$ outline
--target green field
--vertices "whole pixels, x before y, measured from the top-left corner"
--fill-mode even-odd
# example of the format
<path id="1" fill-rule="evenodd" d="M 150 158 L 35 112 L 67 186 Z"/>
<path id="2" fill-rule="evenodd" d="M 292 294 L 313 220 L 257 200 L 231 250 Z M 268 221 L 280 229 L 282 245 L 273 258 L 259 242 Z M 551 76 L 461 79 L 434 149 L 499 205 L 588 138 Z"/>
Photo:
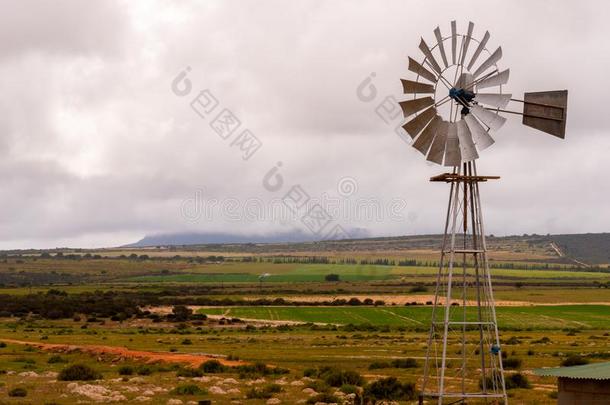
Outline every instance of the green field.
<path id="1" fill-rule="evenodd" d="M 363 324 L 414 327 L 420 327 L 427 326 L 431 315 L 432 308 L 425 306 L 410 306 L 408 307 L 237 307 L 203 308 L 200 312 L 209 315 L 223 315 L 227 317 L 281 321 L 289 321 L 336 324 Z M 500 328 L 513 330 L 526 329 L 561 329 L 566 328 L 589 329 L 610 329 L 610 307 L 601 305 L 571 305 L 567 306 L 538 306 L 516 307 L 497 307 L 497 315 Z M 468 315 L 471 320 L 475 320 L 475 313 L 473 308 L 468 308 Z"/>
<path id="2" fill-rule="evenodd" d="M 233 263 L 232 264 L 203 266 L 190 273 L 145 275 L 130 277 L 124 280 L 130 282 L 145 282 L 149 283 L 164 282 L 203 283 L 232 282 L 258 282 L 260 275 L 267 273 L 264 282 L 323 282 L 325 276 L 332 273 L 338 274 L 343 281 L 376 281 L 409 279 L 413 278 L 424 281 L 432 280 L 438 271 L 436 267 L 413 266 L 350 265 L 336 264 L 305 264 Z M 530 270 L 508 269 L 491 269 L 492 277 L 507 279 L 539 279 L 548 282 L 598 280 L 602 282 L 610 281 L 610 273 L 577 271 Z M 467 269 L 468 274 L 473 274 L 473 269 Z"/>

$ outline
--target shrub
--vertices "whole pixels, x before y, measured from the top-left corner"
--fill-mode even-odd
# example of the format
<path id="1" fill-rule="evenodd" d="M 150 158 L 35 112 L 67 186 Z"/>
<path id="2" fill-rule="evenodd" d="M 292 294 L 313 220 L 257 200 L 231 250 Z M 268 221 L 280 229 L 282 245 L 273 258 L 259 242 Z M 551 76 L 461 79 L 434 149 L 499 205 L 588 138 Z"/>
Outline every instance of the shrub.
<path id="1" fill-rule="evenodd" d="M 225 372 L 227 368 L 223 365 L 217 360 L 209 360 L 200 365 L 201 372 L 202 371 L 206 373 L 220 373 Z"/>
<path id="2" fill-rule="evenodd" d="M 526 376 L 520 373 L 516 373 L 508 376 L 505 380 L 505 384 L 507 389 L 518 388 L 530 388 L 531 386 Z"/>
<path id="3" fill-rule="evenodd" d="M 523 361 L 519 358 L 515 357 L 510 357 L 503 361 L 503 365 L 505 369 L 517 369 L 521 368 L 522 362 Z"/>
<path id="4" fill-rule="evenodd" d="M 171 392 L 172 394 L 179 395 L 196 395 L 203 394 L 207 393 L 207 391 L 194 384 L 183 384 L 185 385 L 180 385 L 174 388 Z"/>
<path id="5" fill-rule="evenodd" d="M 341 401 L 335 396 L 329 393 L 320 393 L 308 399 L 306 403 L 308 404 L 325 403 L 329 404 L 334 403 L 340 403 Z"/>
<path id="6" fill-rule="evenodd" d="M 422 284 L 418 284 L 410 288 L 409 292 L 412 293 L 423 292 L 427 292 L 428 290 L 426 286 Z"/>
<path id="7" fill-rule="evenodd" d="M 505 343 L 505 344 L 510 345 L 516 345 L 521 343 L 520 338 L 519 340 L 516 336 L 512 336 L 512 337 L 508 339 Z"/>
<path id="8" fill-rule="evenodd" d="M 340 387 L 340 391 L 346 394 L 357 393 L 358 390 L 356 386 L 348 384 L 345 384 Z"/>
<path id="9" fill-rule="evenodd" d="M 418 367 L 418 364 L 416 360 L 412 358 L 408 358 L 404 359 L 396 359 L 391 362 L 392 367 L 397 368 L 414 368 Z"/>
<path id="10" fill-rule="evenodd" d="M 510 374 L 505 375 L 505 385 L 506 389 L 523 388 L 530 388 L 531 386 L 526 376 L 520 373 L 516 373 L 508 375 Z M 486 387 L 493 387 L 493 382 L 491 376 L 487 376 L 486 379 Z M 479 381 L 479 385 L 482 389 L 483 385 L 482 377 Z M 495 381 L 499 381 L 498 377 Z M 498 374 L 495 375 L 498 376 Z"/>
<path id="11" fill-rule="evenodd" d="M 329 390 L 331 388 L 324 381 L 318 380 L 313 380 L 315 381 L 311 381 L 306 384 L 306 388 L 310 388 L 317 392 L 325 392 Z"/>
<path id="12" fill-rule="evenodd" d="M 394 377 L 388 377 L 376 381 L 370 384 L 365 387 L 365 397 L 375 400 L 410 400 L 415 399 L 416 393 L 415 384 L 411 383 L 401 383 Z"/>
<path id="13" fill-rule="evenodd" d="M 58 355 L 53 355 L 48 358 L 47 363 L 49 364 L 66 363 L 67 361 L 62 357 Z"/>
<path id="14" fill-rule="evenodd" d="M 267 399 L 271 398 L 274 393 L 278 393 L 282 391 L 282 387 L 277 384 L 269 384 L 259 389 L 255 388 L 248 390 L 246 394 L 246 398 L 251 399 Z"/>
<path id="15" fill-rule="evenodd" d="M 327 384 L 333 387 L 340 387 L 345 384 L 360 386 L 364 385 L 364 380 L 362 376 L 358 373 L 354 371 L 350 370 L 342 370 L 330 367 L 325 367 L 320 370 L 319 377 Z"/>
<path id="16" fill-rule="evenodd" d="M 372 363 L 371 363 L 368 368 L 370 370 L 382 369 L 386 368 L 390 368 L 390 363 L 381 361 L 377 361 Z"/>
<path id="17" fill-rule="evenodd" d="M 27 390 L 23 388 L 19 387 L 11 389 L 8 393 L 9 397 L 26 397 L 27 395 Z"/>
<path id="18" fill-rule="evenodd" d="M 306 377 L 313 377 L 317 376 L 317 370 L 314 368 L 308 368 L 303 371 L 303 376 Z"/>
<path id="19" fill-rule="evenodd" d="M 584 365 L 589 363 L 589 360 L 579 355 L 569 355 L 567 358 L 562 361 L 561 365 L 564 366 L 569 366 Z"/>
<path id="20" fill-rule="evenodd" d="M 187 339 L 182 340 L 181 344 L 184 345 L 192 345 L 192 341 L 191 340 L 187 338 Z"/>
<path id="21" fill-rule="evenodd" d="M 178 377 L 186 377 L 191 378 L 196 377 L 200 377 L 204 374 L 203 373 L 202 371 L 198 369 L 188 368 L 179 368 L 181 369 L 177 370 L 176 375 Z"/>
<path id="22" fill-rule="evenodd" d="M 259 362 L 252 365 L 240 365 L 233 368 L 240 373 L 240 378 L 249 377 L 260 376 L 275 375 L 279 375 L 288 374 L 289 370 L 279 367 L 270 368 L 266 364 Z"/>
<path id="23" fill-rule="evenodd" d="M 58 376 L 58 380 L 63 381 L 87 381 L 94 380 L 102 378 L 101 374 L 92 368 L 86 365 L 82 364 L 74 364 L 62 369 Z"/>
<path id="24" fill-rule="evenodd" d="M 5 342 L 0 342 L 0 348 L 5 348 L 7 346 Z"/>
<path id="25" fill-rule="evenodd" d="M 152 367 L 145 365 L 141 365 L 143 366 L 138 367 L 136 371 L 138 375 L 143 376 L 148 376 L 152 374 L 154 370 L 153 369 Z"/>
<path id="26" fill-rule="evenodd" d="M 121 366 L 118 370 L 118 374 L 124 376 L 134 375 L 134 371 L 133 367 L 129 366 Z"/>

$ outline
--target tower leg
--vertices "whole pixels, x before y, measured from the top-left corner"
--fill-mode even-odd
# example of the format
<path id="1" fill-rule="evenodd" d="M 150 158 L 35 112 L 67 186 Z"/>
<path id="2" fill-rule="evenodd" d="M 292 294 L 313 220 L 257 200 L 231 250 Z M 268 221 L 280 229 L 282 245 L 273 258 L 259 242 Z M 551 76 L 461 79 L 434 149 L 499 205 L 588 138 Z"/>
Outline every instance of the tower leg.
<path id="1" fill-rule="evenodd" d="M 427 397 L 440 404 L 462 402 L 468 399 L 470 403 L 507 403 L 500 346 L 481 208 L 479 189 L 479 183 L 494 178 L 489 176 L 477 176 L 475 162 L 469 162 L 460 167 L 455 167 L 452 173 L 434 177 L 430 180 L 450 183 L 450 193 L 432 311 L 420 401 Z"/>

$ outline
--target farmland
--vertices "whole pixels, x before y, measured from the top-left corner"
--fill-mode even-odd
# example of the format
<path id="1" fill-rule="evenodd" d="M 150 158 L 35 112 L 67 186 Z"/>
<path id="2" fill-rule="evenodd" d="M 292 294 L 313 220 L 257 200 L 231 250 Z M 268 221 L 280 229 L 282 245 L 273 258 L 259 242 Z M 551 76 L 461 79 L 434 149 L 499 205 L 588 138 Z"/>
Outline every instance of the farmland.
<path id="1" fill-rule="evenodd" d="M 288 404 L 326 399 L 349 403 L 356 397 L 369 395 L 370 383 L 392 376 L 407 387 L 420 383 L 437 268 L 433 237 L 409 239 L 293 244 L 110 249 L 7 252 L 0 264 L 0 373 L 0 403 L 35 403 L 41 397 L 47 403 L 103 402 L 164 404 L 204 400 L 219 404 L 264 404 L 270 399 Z M 532 367 L 560 365 L 571 354 L 592 362 L 610 358 L 610 273 L 605 262 L 586 267 L 556 256 L 543 237 L 517 238 L 492 238 L 492 272 L 501 338 L 510 364 L 517 364 L 507 374 L 519 373 L 529 379 L 529 388 L 510 389 L 511 404 L 554 404 L 555 380 L 531 375 Z M 61 381 L 58 374 L 75 363 L 93 368 L 97 379 L 89 381 Z M 328 384 L 328 373 L 356 373 L 359 377 L 351 388 Z M 19 387 L 26 391 L 26 397 L 8 396 Z M 203 366 L 210 358 L 221 362 L 221 366 Z M 454 337 L 449 342 L 452 354 L 458 349 Z M 415 403 L 405 397 L 400 403 Z M 453 311 L 463 310 L 459 302 Z M 471 307 L 464 307 L 472 318 Z M 577 252 L 586 252 L 580 244 Z"/>

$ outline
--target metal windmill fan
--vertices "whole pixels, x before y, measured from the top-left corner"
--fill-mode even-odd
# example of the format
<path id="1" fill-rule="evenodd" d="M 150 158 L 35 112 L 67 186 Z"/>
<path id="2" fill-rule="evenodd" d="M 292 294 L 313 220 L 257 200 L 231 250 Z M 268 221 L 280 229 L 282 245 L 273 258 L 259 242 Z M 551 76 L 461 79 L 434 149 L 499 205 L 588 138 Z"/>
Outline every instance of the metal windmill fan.
<path id="1" fill-rule="evenodd" d="M 480 152 L 494 143 L 492 134 L 506 123 L 503 113 L 523 115 L 523 124 L 561 138 L 565 136 L 567 90 L 527 93 L 521 101 L 502 91 L 509 78 L 509 69 L 502 70 L 497 66 L 502 56 L 502 49 L 488 50 L 489 31 L 478 40 L 473 36 L 474 24 L 469 23 L 466 33 L 458 33 L 456 22 L 451 21 L 451 35 L 443 37 L 439 26 L 434 30 L 435 44 L 431 48 L 422 37 L 419 47 L 423 55 L 421 62 L 408 58 L 408 70 L 416 76 L 412 79 L 401 79 L 406 100 L 399 102 L 406 119 L 403 129 L 414 139 L 412 146 L 427 157 L 428 161 L 453 167 L 452 172 L 434 176 L 429 180 L 450 183 L 450 194 L 430 325 L 420 402 L 425 398 L 434 398 L 439 403 L 478 403 L 507 403 L 500 345 L 478 184 L 500 177 L 478 175 L 475 162 Z M 523 111 L 506 110 L 510 101 L 523 104 Z M 449 352 L 452 344 L 459 344 L 457 355 Z"/>
<path id="2" fill-rule="evenodd" d="M 451 21 L 451 35 L 443 37 L 438 26 L 434 31 L 436 42 L 431 48 L 422 37 L 419 46 L 424 58 L 421 63 L 412 58 L 408 57 L 408 70 L 415 74 L 414 80 L 401 79 L 406 100 L 399 102 L 407 121 L 402 127 L 414 140 L 412 146 L 426 156 L 428 161 L 447 166 L 455 166 L 477 159 L 480 152 L 495 142 L 490 133 L 500 129 L 507 120 L 500 113 L 522 114 L 524 124 L 564 139 L 566 118 L 567 90 L 533 93 L 525 93 L 524 100 L 513 99 L 511 94 L 503 93 L 503 87 L 509 80 L 509 69 L 500 70 L 498 63 L 502 56 L 502 47 L 491 52 L 486 48 L 491 35 L 486 31 L 480 40 L 473 37 L 474 25 L 471 21 L 466 34 L 457 34 L 456 21 Z M 510 101 L 523 103 L 523 112 L 504 110 Z"/>

